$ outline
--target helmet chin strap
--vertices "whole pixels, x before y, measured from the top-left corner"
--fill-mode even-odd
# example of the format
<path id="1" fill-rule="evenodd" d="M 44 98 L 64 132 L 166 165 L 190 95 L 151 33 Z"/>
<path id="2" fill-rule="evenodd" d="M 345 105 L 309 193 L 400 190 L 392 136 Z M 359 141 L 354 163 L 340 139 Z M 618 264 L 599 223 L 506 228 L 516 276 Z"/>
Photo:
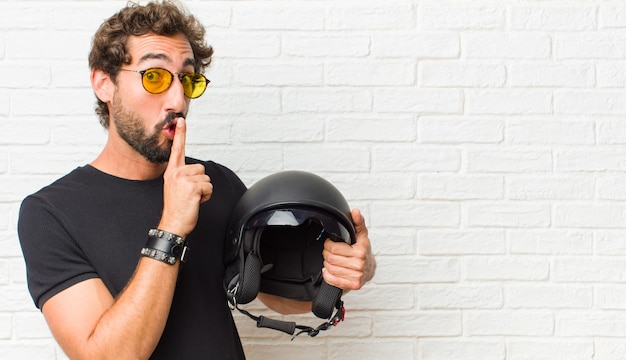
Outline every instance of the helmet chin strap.
<path id="1" fill-rule="evenodd" d="M 291 339 L 292 341 L 298 336 L 304 333 L 308 334 L 311 338 L 317 336 L 320 332 L 328 329 L 332 326 L 335 326 L 345 319 L 345 309 L 342 302 L 339 298 L 335 306 L 336 312 L 329 320 L 321 324 L 315 328 L 304 325 L 298 325 L 294 322 L 284 321 L 268 318 L 262 315 L 258 316 L 253 315 L 247 311 L 240 308 L 235 303 L 234 307 L 240 312 L 257 322 L 257 328 L 267 328 L 284 332 L 290 335 L 293 335 Z M 296 329 L 299 330 L 296 334 Z"/>

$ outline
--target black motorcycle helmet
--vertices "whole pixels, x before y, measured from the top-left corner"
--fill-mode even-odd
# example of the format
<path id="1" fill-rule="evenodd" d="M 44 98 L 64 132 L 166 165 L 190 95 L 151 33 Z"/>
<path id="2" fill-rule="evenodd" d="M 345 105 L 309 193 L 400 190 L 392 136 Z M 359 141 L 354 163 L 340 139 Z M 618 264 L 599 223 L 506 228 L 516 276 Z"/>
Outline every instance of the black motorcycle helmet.
<path id="1" fill-rule="evenodd" d="M 322 250 L 325 239 L 351 244 L 355 243 L 355 232 L 348 203 L 339 191 L 329 182 L 317 175 L 301 171 L 285 171 L 268 176 L 258 181 L 245 192 L 233 211 L 228 229 L 228 239 L 225 251 L 226 270 L 225 286 L 229 301 L 233 307 L 250 302 L 255 299 L 259 291 L 287 298 L 304 301 L 313 301 L 313 313 L 320 318 L 330 319 L 335 307 L 342 313 L 341 290 L 325 283 L 321 274 L 323 263 Z M 334 319 L 335 325 L 340 319 Z"/>

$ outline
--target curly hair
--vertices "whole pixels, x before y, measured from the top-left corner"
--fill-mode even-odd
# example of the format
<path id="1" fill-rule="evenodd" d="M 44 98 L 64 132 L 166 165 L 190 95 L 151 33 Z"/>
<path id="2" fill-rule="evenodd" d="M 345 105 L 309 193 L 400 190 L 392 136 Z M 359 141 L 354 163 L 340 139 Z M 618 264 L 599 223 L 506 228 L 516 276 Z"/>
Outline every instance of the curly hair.
<path id="1" fill-rule="evenodd" d="M 114 83 L 117 75 L 122 65 L 130 63 L 130 55 L 126 48 L 129 36 L 140 36 L 150 33 L 167 36 L 182 34 L 189 42 L 194 55 L 195 65 L 194 71 L 200 73 L 210 64 L 213 51 L 212 47 L 207 45 L 204 38 L 205 34 L 205 29 L 195 17 L 187 12 L 179 2 L 172 0 L 165 0 L 157 2 L 150 2 L 144 6 L 134 3 L 130 3 L 124 8 L 104 22 L 95 33 L 92 42 L 92 46 L 89 56 L 89 65 L 91 69 L 99 69 L 109 74 Z M 107 104 L 98 99 L 95 113 L 99 116 L 101 125 L 107 129 L 109 125 L 109 112 Z"/>

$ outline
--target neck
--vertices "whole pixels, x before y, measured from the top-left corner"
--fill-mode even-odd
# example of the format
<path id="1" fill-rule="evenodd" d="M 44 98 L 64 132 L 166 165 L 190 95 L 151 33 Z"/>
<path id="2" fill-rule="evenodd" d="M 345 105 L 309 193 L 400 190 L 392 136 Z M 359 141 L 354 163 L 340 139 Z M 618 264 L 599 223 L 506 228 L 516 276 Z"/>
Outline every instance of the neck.
<path id="1" fill-rule="evenodd" d="M 101 153 L 90 165 L 101 171 L 110 175 L 129 180 L 152 180 L 162 175 L 167 167 L 167 163 L 152 163 L 127 144 L 118 138 L 113 139 L 109 137 L 108 141 Z"/>

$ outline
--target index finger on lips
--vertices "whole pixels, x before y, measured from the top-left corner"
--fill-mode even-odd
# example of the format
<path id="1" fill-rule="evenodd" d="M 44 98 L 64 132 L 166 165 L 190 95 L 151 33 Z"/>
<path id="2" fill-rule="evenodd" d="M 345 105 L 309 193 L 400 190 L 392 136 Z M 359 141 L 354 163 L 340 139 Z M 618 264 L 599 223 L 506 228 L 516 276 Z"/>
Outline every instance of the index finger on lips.
<path id="1" fill-rule="evenodd" d="M 169 158 L 168 167 L 171 166 L 179 167 L 185 164 L 185 154 L 186 132 L 186 125 L 185 118 L 179 117 L 176 123 L 176 127 L 173 141 Z"/>

